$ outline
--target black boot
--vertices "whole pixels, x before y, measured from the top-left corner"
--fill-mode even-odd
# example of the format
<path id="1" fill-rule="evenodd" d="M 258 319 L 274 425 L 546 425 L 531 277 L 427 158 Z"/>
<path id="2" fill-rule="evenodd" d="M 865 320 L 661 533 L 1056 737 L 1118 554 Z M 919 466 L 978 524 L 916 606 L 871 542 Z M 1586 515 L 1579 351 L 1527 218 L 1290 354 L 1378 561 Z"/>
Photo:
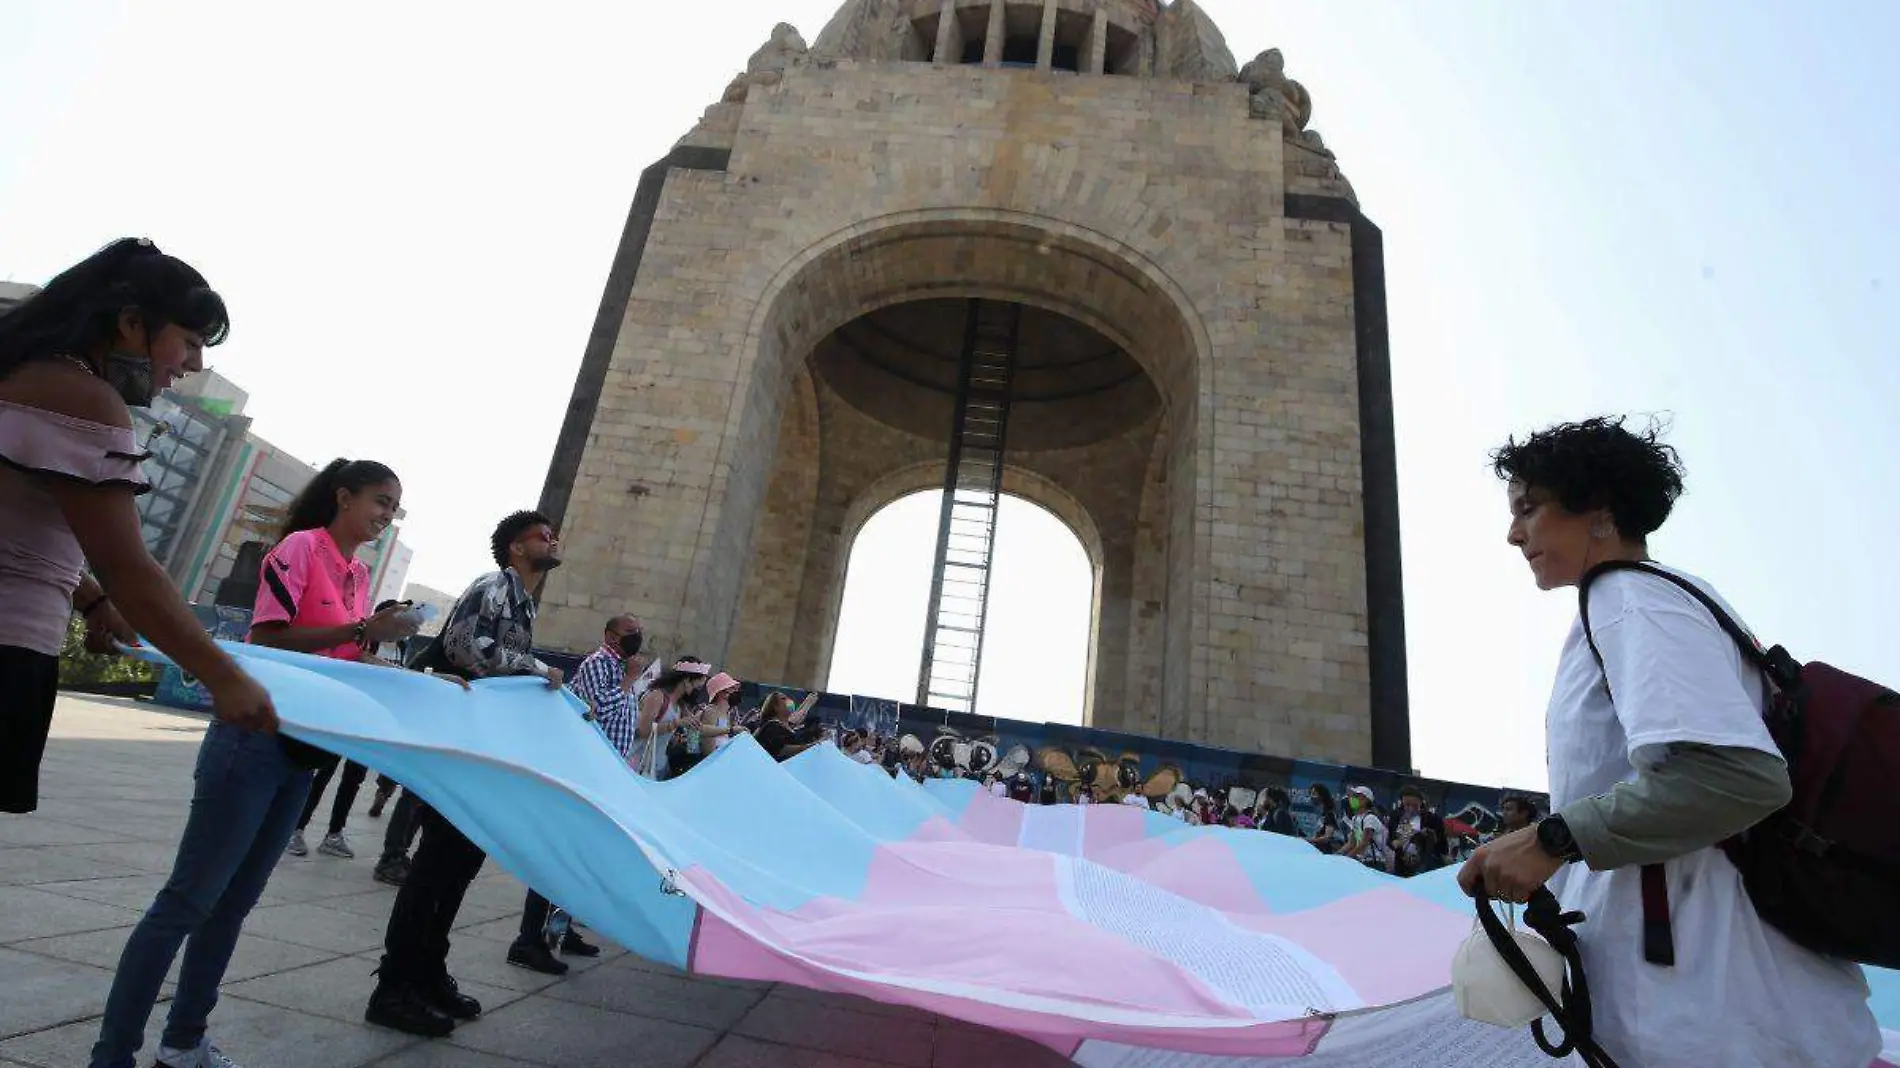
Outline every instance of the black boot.
<path id="1" fill-rule="evenodd" d="M 412 865 L 406 857 L 398 856 L 379 860 L 373 871 L 373 879 L 377 882 L 400 887 L 406 879 Z"/>
<path id="2" fill-rule="evenodd" d="M 564 975 L 569 969 L 569 965 L 555 957 L 546 945 L 538 940 L 524 943 L 518 940 L 510 946 L 507 956 L 507 963 L 545 974 L 557 976 Z"/>
<path id="3" fill-rule="evenodd" d="M 601 953 L 600 947 L 585 941 L 580 935 L 570 928 L 564 935 L 561 941 L 560 950 L 561 954 L 589 958 L 598 957 Z"/>
<path id="4" fill-rule="evenodd" d="M 367 1022 L 421 1037 L 438 1038 L 447 1036 L 453 1032 L 455 1025 L 450 1017 L 428 1004 L 412 985 L 383 979 L 379 983 L 366 1008 L 364 1017 Z"/>
<path id="5" fill-rule="evenodd" d="M 454 1020 L 465 1021 L 478 1017 L 482 1011 L 481 1003 L 473 997 L 462 993 L 453 977 L 445 972 L 432 982 L 419 985 L 416 989 L 419 996 L 428 1006 Z"/>

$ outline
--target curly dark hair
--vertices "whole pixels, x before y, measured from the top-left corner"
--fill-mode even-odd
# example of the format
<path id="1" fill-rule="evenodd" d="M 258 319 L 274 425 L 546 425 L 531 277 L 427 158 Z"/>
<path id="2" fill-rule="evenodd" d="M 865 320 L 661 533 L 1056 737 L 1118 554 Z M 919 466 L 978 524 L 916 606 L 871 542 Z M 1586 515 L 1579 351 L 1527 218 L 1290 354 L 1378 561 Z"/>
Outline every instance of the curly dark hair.
<path id="1" fill-rule="evenodd" d="M 1627 429 L 1621 417 L 1594 417 L 1580 422 L 1560 424 L 1536 431 L 1520 442 L 1513 438 L 1490 454 L 1496 476 L 1547 492 L 1566 510 L 1576 514 L 1603 508 L 1609 511 L 1621 536 L 1641 542 L 1664 524 L 1683 488 L 1684 467 L 1676 450 L 1660 440 L 1666 427 L 1653 419 L 1640 433 Z"/>
<path id="2" fill-rule="evenodd" d="M 498 568 L 508 568 L 509 549 L 529 528 L 541 525 L 553 526 L 551 521 L 540 512 L 524 510 L 509 515 L 499 523 L 491 537 L 491 550 Z"/>

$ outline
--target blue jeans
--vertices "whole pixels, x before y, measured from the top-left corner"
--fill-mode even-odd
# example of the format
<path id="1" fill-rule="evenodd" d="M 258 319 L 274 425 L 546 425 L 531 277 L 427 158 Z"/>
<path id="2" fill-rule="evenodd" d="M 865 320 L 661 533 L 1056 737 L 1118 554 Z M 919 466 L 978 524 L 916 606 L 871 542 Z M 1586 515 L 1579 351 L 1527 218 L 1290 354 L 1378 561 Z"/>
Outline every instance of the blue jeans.
<path id="1" fill-rule="evenodd" d="M 161 1043 L 174 1048 L 194 1049 L 202 1038 L 241 929 L 285 849 L 310 790 L 313 773 L 286 760 L 276 735 L 249 731 L 214 721 L 206 732 L 198 757 L 190 814 L 170 877 L 126 942 L 105 1009 L 100 1036 L 92 1051 L 91 1068 L 132 1068 L 164 979 L 182 944 L 186 952 Z"/>

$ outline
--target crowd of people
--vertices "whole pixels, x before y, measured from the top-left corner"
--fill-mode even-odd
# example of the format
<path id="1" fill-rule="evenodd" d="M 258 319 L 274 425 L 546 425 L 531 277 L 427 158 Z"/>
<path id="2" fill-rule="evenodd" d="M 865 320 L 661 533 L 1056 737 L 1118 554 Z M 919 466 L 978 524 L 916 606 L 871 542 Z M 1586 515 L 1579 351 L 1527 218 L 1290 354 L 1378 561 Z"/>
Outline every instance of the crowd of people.
<path id="1" fill-rule="evenodd" d="M 1236 786 L 1209 788 L 1180 783 L 1152 798 L 1140 788 L 1111 790 L 1061 782 L 1053 775 L 1025 769 L 1000 774 L 972 772 L 949 763 L 933 762 L 924 747 L 904 744 L 904 739 L 847 729 L 839 738 L 840 748 L 860 762 L 876 764 L 921 783 L 932 778 L 969 778 L 977 781 L 992 795 L 1032 804 L 1122 804 L 1156 812 L 1190 825 L 1271 832 L 1305 839 L 1322 852 L 1349 857 L 1388 873 L 1409 877 L 1465 859 L 1477 846 L 1535 823 L 1538 817 L 1537 804 L 1527 796 L 1507 795 L 1499 802 L 1497 829 L 1483 830 L 1449 821 L 1429 805 L 1423 790 L 1411 784 L 1400 787 L 1393 804 L 1382 807 L 1371 786 L 1347 786 L 1342 802 L 1327 785 L 1314 783 L 1305 789 L 1306 807 L 1297 806 L 1285 786 L 1269 785 L 1258 789 Z"/>
<path id="2" fill-rule="evenodd" d="M 1055 775 L 1029 768 L 974 771 L 951 759 L 937 757 L 915 738 L 847 728 L 836 735 L 839 748 L 854 759 L 918 781 L 948 778 L 973 779 L 992 795 L 1032 804 L 1122 804 L 1153 811 L 1190 825 L 1266 831 L 1305 839 L 1322 852 L 1349 857 L 1388 873 L 1409 877 L 1466 859 L 1479 845 L 1537 822 L 1537 802 L 1524 795 L 1507 795 L 1499 802 L 1496 829 L 1482 829 L 1447 820 L 1428 803 L 1424 790 L 1414 784 L 1401 785 L 1390 805 L 1382 805 L 1370 785 L 1350 785 L 1339 799 L 1327 785 L 1315 783 L 1305 788 L 1305 806 L 1296 805 L 1286 786 L 1200 788 L 1181 781 L 1151 797 L 1142 786 L 1108 789 L 1095 785 L 1062 781 Z"/>
<path id="3" fill-rule="evenodd" d="M 270 694 L 212 641 L 145 545 L 133 497 L 147 489 L 129 412 L 202 364 L 202 353 L 228 334 L 226 304 L 196 270 L 140 239 L 111 244 L 0 317 L 0 739 L 0 812 L 33 812 L 57 690 L 58 658 L 71 617 L 81 617 L 95 652 L 145 639 L 205 685 L 216 714 L 201 743 L 188 817 L 173 869 L 122 949 L 90 1059 L 91 1068 L 132 1068 L 173 961 L 184 954 L 155 1057 L 160 1068 L 231 1068 L 233 1061 L 209 1040 L 208 1021 L 244 922 L 284 854 L 304 851 L 317 778 L 336 778 L 337 796 L 319 853 L 350 856 L 340 823 L 367 771 L 280 733 Z M 1501 833 L 1477 846 L 1458 873 L 1467 891 L 1519 903 L 1547 884 L 1591 919 L 1581 949 L 1595 988 L 1597 1039 L 1633 1063 L 1866 1064 L 1880 1045 L 1858 967 L 1799 946 L 1762 921 L 1717 843 L 1768 818 L 1790 798 L 1788 768 L 1762 722 L 1765 695 L 1731 639 L 1677 587 L 1624 569 L 1594 584 L 1595 628 L 1580 617 L 1564 647 L 1547 719 L 1553 812 L 1544 818 L 1514 803 Z M 264 560 L 249 640 L 261 645 L 438 676 L 446 686 L 502 676 L 536 676 L 557 689 L 569 680 L 534 654 L 535 592 L 561 560 L 559 535 L 546 517 L 528 510 L 504 517 L 490 537 L 495 566 L 461 594 L 439 635 L 403 657 L 418 621 L 408 605 L 369 606 L 368 572 L 355 553 L 383 532 L 399 511 L 403 485 L 390 467 L 359 459 L 332 463 L 292 502 L 279 540 Z M 1603 563 L 1639 564 L 1683 486 L 1675 451 L 1615 419 L 1552 426 L 1493 455 L 1510 510 L 1509 539 L 1542 590 L 1578 588 Z M 753 718 L 734 707 L 739 681 L 691 655 L 640 665 L 641 625 L 615 616 L 572 682 L 604 738 L 636 773 L 661 780 L 683 774 L 745 730 L 781 761 L 834 737 L 804 706 L 773 694 Z M 397 885 L 366 1019 L 413 1035 L 442 1036 L 483 1011 L 448 972 L 449 932 L 486 855 L 452 823 L 404 790 L 377 875 Z M 1119 796 L 1184 820 L 1302 836 L 1317 848 L 1402 874 L 1445 864 L 1458 853 L 1442 819 L 1409 787 L 1385 810 L 1367 786 L 1347 787 L 1343 806 L 1318 785 L 1308 792 L 1313 819 L 1296 821 L 1285 790 Z M 555 975 L 568 968 L 560 957 L 600 952 L 531 888 L 507 962 Z M 1643 967 L 1651 870 L 1661 874 L 1667 923 L 1699 940 L 1673 967 Z M 934 773 L 926 754 L 861 734 L 840 739 L 852 758 L 920 777 Z M 987 785 L 1018 800 L 1055 800 L 1051 783 L 1011 777 Z M 379 804 L 398 788 L 381 782 Z"/>
<path id="4" fill-rule="evenodd" d="M 229 332 L 225 303 L 196 270 L 147 241 L 127 238 L 68 269 L 0 321 L 0 576 L 8 610 L 0 615 L 0 810 L 23 814 L 37 809 L 40 766 L 57 692 L 58 656 L 70 616 L 84 619 L 88 649 L 110 652 L 147 640 L 204 683 L 215 714 L 199 753 L 191 807 L 174 868 L 122 950 L 90 1061 L 94 1068 L 131 1068 L 167 974 L 184 955 L 155 1060 L 163 1068 L 217 1068 L 234 1063 L 207 1036 L 209 1016 L 244 922 L 283 855 L 307 855 L 306 831 L 333 779 L 336 789 L 318 854 L 354 857 L 344 826 L 369 769 L 280 733 L 270 694 L 213 643 L 144 544 L 133 498 L 147 489 L 129 412 L 202 365 L 202 353 Z M 262 561 L 249 642 L 313 655 L 422 672 L 453 686 L 500 676 L 538 676 L 555 688 L 568 680 L 532 652 L 537 590 L 560 560 L 558 535 L 545 516 L 526 510 L 504 518 L 490 537 L 496 570 L 475 580 L 458 599 L 438 636 L 413 648 L 421 614 L 404 602 L 369 606 L 370 576 L 356 550 L 380 537 L 401 510 L 402 484 L 392 468 L 362 459 L 330 463 L 289 505 L 278 539 Z M 409 1033 L 439 1037 L 482 1011 L 447 969 L 449 942 L 463 896 L 485 861 L 483 851 L 425 802 L 383 775 L 371 811 L 380 815 L 395 798 L 375 879 L 398 887 L 365 1019 Z M 607 738 L 638 773 L 661 779 L 681 774 L 744 728 L 733 705 L 738 681 L 687 655 L 650 676 L 631 670 L 641 639 L 637 620 L 610 620 L 601 650 L 584 662 L 573 683 Z M 541 893 L 528 891 L 508 963 L 552 975 L 566 972 L 563 956 L 599 954 Z M 821 740 L 804 709 L 770 701 L 754 729 L 768 750 L 785 759 Z"/>

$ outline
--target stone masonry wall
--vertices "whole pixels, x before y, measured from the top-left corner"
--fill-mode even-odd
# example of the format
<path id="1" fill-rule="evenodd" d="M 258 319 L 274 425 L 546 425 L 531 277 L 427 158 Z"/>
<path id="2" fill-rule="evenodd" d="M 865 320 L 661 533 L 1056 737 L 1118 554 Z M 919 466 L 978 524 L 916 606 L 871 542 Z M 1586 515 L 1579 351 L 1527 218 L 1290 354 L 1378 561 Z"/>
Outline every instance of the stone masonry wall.
<path id="1" fill-rule="evenodd" d="M 671 172 L 623 321 L 565 525 L 570 564 L 554 575 L 544 598 L 546 638 L 578 646 L 597 626 L 600 605 L 623 605 L 712 657 L 754 648 L 733 638 L 792 383 L 813 343 L 872 306 L 910 296 L 990 296 L 1034 302 L 1077 316 L 1126 347 L 1149 371 L 1165 401 L 1163 515 L 1137 515 L 1117 536 L 1131 545 L 1129 589 L 1138 581 L 1133 546 L 1165 529 L 1165 588 L 1159 625 L 1128 627 L 1131 661 L 1161 660 L 1159 725 L 1165 733 L 1251 749 L 1349 761 L 1367 758 L 1368 691 L 1350 245 L 1343 225 L 1284 218 L 1284 144 L 1272 124 L 1250 122 L 1245 86 L 936 66 L 842 62 L 797 68 L 748 92 L 726 172 Z M 821 554 L 823 514 L 816 515 L 808 562 Z M 797 599 L 804 616 L 817 595 L 808 578 Z M 1047 235 L 1037 248 L 1016 239 L 1021 232 Z"/>

